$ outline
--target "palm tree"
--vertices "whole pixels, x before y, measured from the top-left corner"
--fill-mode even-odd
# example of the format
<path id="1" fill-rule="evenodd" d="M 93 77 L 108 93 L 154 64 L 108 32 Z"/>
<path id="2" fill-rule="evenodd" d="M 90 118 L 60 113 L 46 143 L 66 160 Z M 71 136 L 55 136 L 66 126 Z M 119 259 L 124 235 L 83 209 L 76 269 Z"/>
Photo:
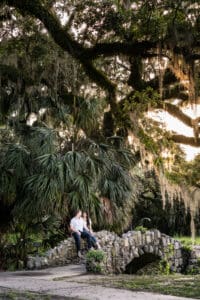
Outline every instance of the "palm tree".
<path id="1" fill-rule="evenodd" d="M 134 155 L 122 146 L 116 146 L 113 142 L 117 137 L 107 140 L 107 143 L 98 143 L 86 136 L 80 137 L 77 130 L 83 128 L 89 128 L 89 121 L 80 117 L 85 115 L 82 109 L 76 116 L 78 121 L 76 138 L 73 137 L 75 124 L 74 120 L 69 124 L 66 138 L 60 138 L 59 131 L 46 127 L 21 125 L 14 128 L 15 136 L 15 141 L 8 144 L 1 144 L 2 159 L 0 167 L 1 169 L 1 198 L 8 203 L 12 203 L 12 212 L 14 216 L 23 219 L 44 214 L 48 214 L 59 213 L 64 216 L 79 208 L 88 211 L 96 222 L 101 222 L 102 214 L 101 196 L 109 198 L 112 204 L 113 213 L 119 209 L 132 196 L 132 178 L 129 170 L 135 165 Z"/>
<path id="2" fill-rule="evenodd" d="M 80 208 L 88 211 L 96 223 L 101 224 L 102 216 L 102 197 L 109 199 L 112 214 L 117 216 L 117 212 L 123 211 L 127 201 L 132 197 L 132 182 L 131 169 L 135 164 L 134 154 L 126 146 L 121 138 L 117 136 L 106 138 L 104 124 L 107 106 L 104 95 L 100 93 L 93 98 L 81 88 L 89 82 L 81 69 L 80 65 L 58 48 L 47 36 L 42 34 L 39 26 L 27 18 L 27 23 L 19 21 L 20 32 L 24 32 L 23 40 L 20 36 L 15 39 L 5 35 L 5 43 L 0 54 L 1 72 L 2 79 L 0 87 L 1 95 L 0 103 L 1 109 L 0 121 L 2 125 L 1 129 L 0 150 L 0 199 L 2 215 L 7 210 L 9 218 L 5 220 L 6 224 L 12 217 L 27 220 L 34 216 L 58 213 L 63 216 L 69 216 L 73 210 Z M 2 135 L 5 130 L 8 134 Z"/>

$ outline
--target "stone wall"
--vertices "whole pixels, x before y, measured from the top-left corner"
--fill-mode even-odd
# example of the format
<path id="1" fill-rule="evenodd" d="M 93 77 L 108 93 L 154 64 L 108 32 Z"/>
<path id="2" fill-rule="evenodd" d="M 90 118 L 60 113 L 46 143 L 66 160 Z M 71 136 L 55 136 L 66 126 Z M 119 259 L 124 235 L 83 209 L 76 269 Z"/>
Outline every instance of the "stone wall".
<path id="1" fill-rule="evenodd" d="M 104 264 L 106 273 L 123 273 L 125 270 L 127 265 L 137 257 L 141 256 L 145 253 L 151 253 L 161 259 L 167 259 L 170 265 L 171 270 L 177 272 L 181 272 L 183 265 L 182 247 L 179 241 L 177 241 L 157 230 L 151 230 L 144 233 L 140 231 L 130 231 L 122 235 L 121 237 L 113 233 L 107 231 L 103 231 L 95 233 L 96 236 L 102 249 L 105 253 L 105 260 Z M 38 269 L 52 266 L 65 265 L 71 263 L 76 263 L 78 262 L 74 240 L 73 238 L 68 238 L 62 242 L 56 247 L 47 251 L 43 256 L 29 257 L 27 267 L 30 269 Z M 86 247 L 85 242 L 82 242 L 83 251 Z"/>
<path id="2" fill-rule="evenodd" d="M 66 265 L 72 263 L 77 263 L 78 261 L 75 245 L 74 240 L 72 237 L 69 238 L 63 241 L 55 247 L 49 250 L 42 256 L 37 255 L 35 256 L 30 256 L 28 257 L 27 268 L 30 269 L 38 269 L 55 266 L 59 266 Z M 83 250 L 83 245 L 85 245 L 84 241 L 82 244 L 82 248 Z"/>
<path id="3" fill-rule="evenodd" d="M 98 235 L 100 242 L 101 240 L 102 250 L 106 253 L 105 264 L 105 268 L 108 273 L 123 273 L 125 270 L 127 265 L 131 262 L 136 258 L 141 256 L 146 253 L 150 253 L 156 256 L 161 259 L 165 259 L 169 262 L 171 270 L 177 272 L 181 272 L 183 263 L 183 260 L 180 242 L 164 234 L 162 234 L 157 230 L 153 230 L 142 233 L 139 231 L 131 231 L 124 234 L 120 237 L 112 233 L 106 232 L 99 232 Z"/>
<path id="4" fill-rule="evenodd" d="M 188 250 L 186 254 L 187 254 L 187 258 L 186 256 L 187 261 L 186 272 L 190 274 L 200 274 L 200 245 L 196 245 L 192 247 L 191 251 Z"/>

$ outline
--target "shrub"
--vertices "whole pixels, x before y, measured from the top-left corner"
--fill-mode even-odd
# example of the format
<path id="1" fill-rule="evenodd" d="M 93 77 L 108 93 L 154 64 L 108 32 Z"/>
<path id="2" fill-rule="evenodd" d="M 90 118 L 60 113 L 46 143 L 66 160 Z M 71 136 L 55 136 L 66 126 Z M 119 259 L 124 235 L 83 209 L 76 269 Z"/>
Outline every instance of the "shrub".
<path id="1" fill-rule="evenodd" d="M 171 271 L 170 270 L 170 265 L 169 263 L 166 259 L 162 259 L 159 264 L 160 270 L 160 272 L 164 275 L 169 275 Z"/>
<path id="2" fill-rule="evenodd" d="M 145 227 L 141 226 L 137 226 L 137 228 L 136 226 L 134 230 L 137 231 L 141 231 L 141 233 L 145 233 L 148 229 Z"/>
<path id="3" fill-rule="evenodd" d="M 86 258 L 86 267 L 89 272 L 96 273 L 103 273 L 104 269 L 103 266 L 103 262 L 105 257 L 105 253 L 101 250 L 91 250 L 87 253 Z"/>
<path id="4" fill-rule="evenodd" d="M 89 261 L 94 262 L 92 261 L 98 262 L 102 262 L 105 256 L 105 253 L 101 250 L 91 250 L 87 253 L 86 258 L 86 260 Z"/>
<path id="5" fill-rule="evenodd" d="M 183 245 L 183 247 L 182 248 L 185 253 L 189 253 L 189 255 L 192 250 L 192 246 L 190 245 Z"/>

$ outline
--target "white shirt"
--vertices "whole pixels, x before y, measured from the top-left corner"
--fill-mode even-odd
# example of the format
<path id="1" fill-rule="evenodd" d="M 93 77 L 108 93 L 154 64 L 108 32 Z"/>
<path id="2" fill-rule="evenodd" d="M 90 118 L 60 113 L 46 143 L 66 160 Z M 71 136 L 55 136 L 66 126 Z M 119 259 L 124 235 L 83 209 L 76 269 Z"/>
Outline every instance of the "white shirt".
<path id="1" fill-rule="evenodd" d="M 83 223 L 83 227 L 86 228 L 87 228 L 87 223 L 82 217 Z"/>
<path id="2" fill-rule="evenodd" d="M 70 226 L 76 230 L 77 231 L 83 232 L 84 224 L 83 220 L 84 219 L 75 217 L 71 219 Z"/>

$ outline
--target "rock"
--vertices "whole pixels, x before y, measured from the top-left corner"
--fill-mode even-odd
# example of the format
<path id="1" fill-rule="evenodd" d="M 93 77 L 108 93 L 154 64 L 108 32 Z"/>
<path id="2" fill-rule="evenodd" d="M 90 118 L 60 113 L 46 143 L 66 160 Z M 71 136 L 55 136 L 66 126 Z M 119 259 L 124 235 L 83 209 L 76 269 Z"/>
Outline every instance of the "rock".
<path id="1" fill-rule="evenodd" d="M 177 258 L 181 258 L 182 256 L 182 251 L 179 249 L 175 251 L 175 257 Z"/>
<path id="2" fill-rule="evenodd" d="M 163 236 L 162 239 L 162 244 L 165 248 L 167 245 L 167 241 L 165 236 Z"/>
<path id="3" fill-rule="evenodd" d="M 138 248 L 135 248 L 133 252 L 133 256 L 135 257 L 139 257 L 140 256 L 139 253 Z"/>
<path id="4" fill-rule="evenodd" d="M 144 252 L 141 247 L 140 249 L 139 247 L 138 252 L 140 256 L 144 254 Z"/>
<path id="5" fill-rule="evenodd" d="M 178 267 L 179 265 L 179 259 L 175 259 L 175 267 Z"/>
<path id="6" fill-rule="evenodd" d="M 31 270 L 34 269 L 34 261 L 35 263 L 34 258 L 28 257 L 27 268 Z"/>
<path id="7" fill-rule="evenodd" d="M 36 257 L 34 264 L 34 267 L 37 269 L 41 269 L 42 264 L 41 263 L 41 258 L 40 257 Z"/>
<path id="8" fill-rule="evenodd" d="M 124 240 L 124 247 L 128 247 L 129 245 L 129 241 L 126 237 Z"/>
<path id="9" fill-rule="evenodd" d="M 174 246 L 175 251 L 176 250 L 181 248 L 180 243 L 177 241 L 175 241 Z"/>
<path id="10" fill-rule="evenodd" d="M 153 231 L 154 233 L 154 237 L 157 241 L 158 240 L 161 238 L 161 234 L 159 230 L 154 229 Z"/>
<path id="11" fill-rule="evenodd" d="M 148 244 L 152 242 L 151 235 L 150 234 L 146 234 L 146 244 Z"/>
<path id="12" fill-rule="evenodd" d="M 154 252 L 154 250 L 153 246 L 149 245 L 149 251 L 147 252 L 152 253 Z"/>
<path id="13" fill-rule="evenodd" d="M 170 255 L 171 263 L 174 271 L 179 270 L 183 264 L 184 260 L 182 256 L 181 245 L 179 242 L 155 229 L 142 233 L 139 231 L 131 231 L 124 233 L 121 237 L 111 232 L 105 231 L 105 230 L 95 233 L 95 235 L 105 253 L 105 257 L 104 266 L 102 266 L 106 273 L 118 273 L 123 272 L 126 268 L 127 264 L 135 258 L 139 257 L 145 254 L 155 254 L 161 258 L 165 258 Z M 28 258 L 27 268 L 30 269 L 55 266 L 78 262 L 74 238 L 69 237 L 52 249 L 48 250 L 43 257 L 36 256 Z M 193 265 L 198 263 L 197 258 L 200 257 L 200 246 L 192 249 L 192 259 L 189 260 L 189 264 Z M 82 239 L 81 243 L 84 254 L 87 246 L 86 242 Z M 169 247 L 170 244 L 174 245 L 174 249 L 172 252 Z"/>

